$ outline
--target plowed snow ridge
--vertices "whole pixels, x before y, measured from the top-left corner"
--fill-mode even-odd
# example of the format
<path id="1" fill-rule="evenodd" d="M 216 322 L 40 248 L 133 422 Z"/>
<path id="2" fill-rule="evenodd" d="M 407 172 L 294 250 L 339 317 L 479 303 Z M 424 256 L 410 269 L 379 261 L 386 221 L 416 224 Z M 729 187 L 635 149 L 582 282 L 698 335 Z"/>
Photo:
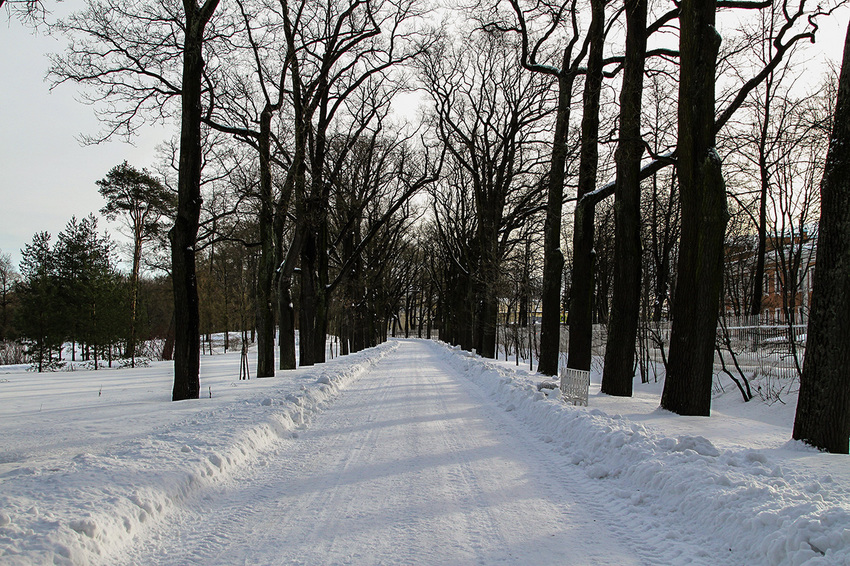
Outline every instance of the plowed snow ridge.
<path id="1" fill-rule="evenodd" d="M 192 417 L 166 423 L 127 441 L 86 443 L 67 432 L 84 451 L 66 458 L 63 451 L 37 456 L 19 447 L 21 466 L 0 454 L 0 564 L 639 564 L 850 564 L 850 495 L 844 482 L 794 467 L 794 454 L 808 460 L 813 454 L 791 442 L 779 451 L 720 448 L 703 436 L 664 436 L 650 427 L 592 408 L 571 407 L 536 390 L 536 377 L 431 341 L 393 341 L 365 352 L 267 380 L 243 383 L 206 411 L 191 403 Z M 48 426 L 33 413 L 33 430 Z"/>

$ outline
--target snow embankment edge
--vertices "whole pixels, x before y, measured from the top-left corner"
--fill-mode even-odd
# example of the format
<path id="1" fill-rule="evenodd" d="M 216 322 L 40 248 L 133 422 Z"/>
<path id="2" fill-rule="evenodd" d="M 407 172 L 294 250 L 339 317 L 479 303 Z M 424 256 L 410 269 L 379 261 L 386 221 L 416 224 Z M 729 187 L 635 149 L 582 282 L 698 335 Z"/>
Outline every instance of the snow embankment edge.
<path id="1" fill-rule="evenodd" d="M 446 360 L 480 388 L 507 412 L 512 412 L 589 480 L 597 482 L 596 488 L 613 494 L 617 507 L 645 508 L 639 516 L 662 517 L 674 529 L 690 530 L 692 536 L 707 541 L 724 541 L 737 556 L 747 556 L 750 564 L 791 565 L 850 565 L 850 505 L 830 476 L 813 477 L 773 461 L 764 450 L 719 450 L 706 437 L 689 435 L 667 436 L 649 427 L 591 407 L 576 407 L 562 402 L 557 394 L 538 390 L 536 380 L 543 378 L 493 362 L 441 343 Z M 645 524 L 646 535 L 673 540 L 678 533 L 658 533 L 658 524 Z M 807 452 L 811 449 L 790 441 L 783 449 Z"/>
<path id="2" fill-rule="evenodd" d="M 207 412 L 199 413 L 170 430 L 115 445 L 103 453 L 78 455 L 65 464 L 48 468 L 23 468 L 16 473 L 13 488 L 0 497 L 0 562 L 11 566 L 45 564 L 72 565 L 106 563 L 153 526 L 164 521 L 186 499 L 252 465 L 308 424 L 313 416 L 327 407 L 339 392 L 399 346 L 390 342 L 346 357 L 347 363 L 325 368 L 320 364 L 310 369 L 319 377 L 296 392 L 266 390 Z"/>

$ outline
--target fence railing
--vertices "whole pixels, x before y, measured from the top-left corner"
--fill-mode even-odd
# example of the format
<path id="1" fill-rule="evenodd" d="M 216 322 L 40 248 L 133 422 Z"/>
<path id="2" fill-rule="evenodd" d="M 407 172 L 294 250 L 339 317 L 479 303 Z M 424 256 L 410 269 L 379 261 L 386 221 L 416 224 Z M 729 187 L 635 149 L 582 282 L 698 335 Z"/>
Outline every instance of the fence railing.
<path id="1" fill-rule="evenodd" d="M 742 380 L 758 377 L 764 378 L 763 387 L 755 392 L 764 398 L 775 400 L 780 392 L 791 390 L 791 384 L 797 383 L 805 353 L 806 325 L 771 324 L 754 317 L 726 317 L 718 320 L 714 366 L 715 375 L 729 373 Z M 663 368 L 668 350 L 671 324 L 667 322 L 643 322 L 639 334 L 639 362 L 641 374 L 646 381 L 658 376 L 659 368 Z M 720 387 L 719 380 L 714 383 Z"/>

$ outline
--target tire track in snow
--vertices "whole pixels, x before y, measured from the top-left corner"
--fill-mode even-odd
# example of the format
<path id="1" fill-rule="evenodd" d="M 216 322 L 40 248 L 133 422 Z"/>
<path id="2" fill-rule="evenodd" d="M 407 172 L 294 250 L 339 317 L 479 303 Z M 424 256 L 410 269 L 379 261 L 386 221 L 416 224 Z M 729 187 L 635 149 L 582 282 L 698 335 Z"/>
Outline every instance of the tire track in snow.
<path id="1" fill-rule="evenodd" d="M 398 349 L 349 386 L 327 411 L 315 417 L 312 425 L 265 458 L 264 465 L 248 470 L 186 502 L 171 525 L 163 525 L 125 557 L 128 563 L 189 564 L 443 564 L 636 564 L 644 562 L 597 519 L 598 509 L 583 507 L 542 443 L 438 357 L 428 344 L 404 341 Z"/>
<path id="2" fill-rule="evenodd" d="M 584 469 L 576 467 L 573 452 L 583 450 L 577 446 L 561 445 L 556 438 L 540 431 L 537 424 L 524 420 L 508 400 L 495 399 L 504 405 L 500 410 L 501 414 L 494 417 L 514 435 L 526 438 L 528 449 L 536 454 L 537 461 L 549 471 L 549 476 L 556 479 L 555 488 L 561 490 L 593 516 L 593 521 L 603 523 L 615 537 L 634 550 L 647 564 L 674 565 L 736 566 L 744 562 L 741 556 L 732 554 L 723 543 L 699 530 L 699 525 L 685 524 L 671 521 L 668 515 L 653 505 L 632 505 L 629 500 L 637 498 L 643 501 L 644 495 L 619 488 L 617 482 L 598 478 Z M 479 383 L 464 377 L 466 390 L 483 405 L 494 402 L 494 397 Z M 453 362 L 464 360 L 459 364 L 446 363 L 447 367 L 454 370 L 468 364 L 489 364 L 485 359 L 472 360 L 464 354 L 465 358 L 451 358 Z M 445 346 L 434 343 L 431 347 L 445 357 Z M 549 483 L 543 489 L 553 488 Z"/>

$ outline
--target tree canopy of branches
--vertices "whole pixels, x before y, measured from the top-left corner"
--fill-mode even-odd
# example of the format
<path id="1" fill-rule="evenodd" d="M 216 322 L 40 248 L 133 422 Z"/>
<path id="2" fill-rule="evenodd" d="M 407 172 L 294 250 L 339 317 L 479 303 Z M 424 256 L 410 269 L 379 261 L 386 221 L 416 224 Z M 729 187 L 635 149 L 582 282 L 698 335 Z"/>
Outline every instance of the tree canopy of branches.
<path id="1" fill-rule="evenodd" d="M 412 22 L 419 13 L 416 3 L 408 0 L 401 3 L 360 1 L 315 3 L 303 1 L 293 4 L 283 0 L 281 5 L 289 62 L 294 124 L 294 148 L 291 168 L 297 223 L 291 249 L 300 253 L 300 289 L 299 340 L 301 365 L 311 365 L 325 360 L 324 338 L 327 332 L 329 306 L 328 219 L 327 206 L 346 154 L 363 134 L 380 128 L 392 96 L 401 86 L 390 81 L 389 71 L 421 54 L 427 44 L 421 33 L 416 32 Z M 343 150 L 330 159 L 328 143 L 332 137 L 345 139 Z M 419 182 L 412 182 L 409 186 L 414 190 Z"/>
<path id="2" fill-rule="evenodd" d="M 515 232 L 541 209 L 541 186 L 537 180 L 542 168 L 542 141 L 549 104 L 545 82 L 538 76 L 523 72 L 519 63 L 520 51 L 505 35 L 481 32 L 457 49 L 444 44 L 442 50 L 433 50 L 423 69 L 426 86 L 433 103 L 433 128 L 457 168 L 455 173 L 468 182 L 475 211 L 473 240 L 467 243 L 472 263 L 467 266 L 476 308 L 472 335 L 475 349 L 485 357 L 495 358 L 500 266 L 516 240 Z"/>

